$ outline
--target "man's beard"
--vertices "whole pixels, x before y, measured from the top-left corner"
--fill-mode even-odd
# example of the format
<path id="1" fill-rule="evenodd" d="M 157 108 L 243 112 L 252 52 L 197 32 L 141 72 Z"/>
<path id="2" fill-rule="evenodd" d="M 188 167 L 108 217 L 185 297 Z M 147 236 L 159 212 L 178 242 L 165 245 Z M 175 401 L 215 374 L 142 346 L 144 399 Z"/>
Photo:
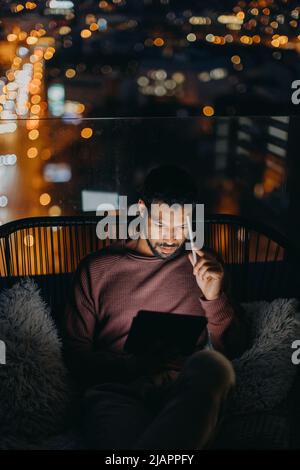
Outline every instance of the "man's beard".
<path id="1" fill-rule="evenodd" d="M 146 241 L 154 256 L 155 256 L 161 259 L 172 259 L 178 256 L 183 253 L 184 249 L 184 242 L 180 244 L 176 250 L 172 253 L 169 255 L 164 256 L 157 250 L 155 246 L 154 247 L 148 238 L 146 238 Z M 166 245 L 169 246 L 171 245 Z"/>

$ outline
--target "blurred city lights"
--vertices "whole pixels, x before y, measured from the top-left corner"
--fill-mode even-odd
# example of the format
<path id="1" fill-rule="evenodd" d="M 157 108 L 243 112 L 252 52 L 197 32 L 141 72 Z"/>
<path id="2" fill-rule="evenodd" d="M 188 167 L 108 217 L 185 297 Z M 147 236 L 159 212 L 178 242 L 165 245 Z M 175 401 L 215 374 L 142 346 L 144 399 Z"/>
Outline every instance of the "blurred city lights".
<path id="1" fill-rule="evenodd" d="M 41 159 L 44 160 L 49 160 L 51 157 L 51 150 L 48 148 L 46 148 L 42 150 L 40 154 L 41 154 Z"/>
<path id="2" fill-rule="evenodd" d="M 88 139 L 92 137 L 93 134 L 93 130 L 92 129 L 87 127 L 88 128 L 83 128 L 81 132 L 81 137 L 85 138 L 83 139 Z"/>
<path id="3" fill-rule="evenodd" d="M 49 8 L 56 9 L 71 9 L 74 7 L 74 3 L 72 1 L 66 0 L 50 0 L 49 3 Z"/>
<path id="4" fill-rule="evenodd" d="M 237 55 L 235 55 L 231 57 L 231 62 L 234 64 L 240 64 L 241 60 L 239 56 Z"/>
<path id="5" fill-rule="evenodd" d="M 0 121 L 0 134 L 13 133 L 17 130 L 17 124 L 13 122 L 9 123 L 1 123 Z M 1 116 L 3 113 L 2 111 Z"/>
<path id="6" fill-rule="evenodd" d="M 220 15 L 217 19 L 219 23 L 226 24 L 237 24 L 241 25 L 243 22 L 243 18 L 241 15 L 237 14 L 236 16 L 234 15 Z"/>
<path id="7" fill-rule="evenodd" d="M 44 177 L 45 181 L 50 182 L 58 183 L 62 183 L 70 181 L 72 176 L 71 169 L 70 165 L 69 165 L 65 163 L 49 163 L 45 165 L 44 170 Z"/>
<path id="8" fill-rule="evenodd" d="M 100 31 L 104 31 L 107 30 L 107 24 L 108 24 L 106 19 L 104 18 L 99 18 L 98 22 L 97 24 Z"/>
<path id="9" fill-rule="evenodd" d="M 86 39 L 87 38 L 91 37 L 92 34 L 90 30 L 86 29 L 83 29 L 80 34 L 82 38 Z"/>
<path id="10" fill-rule="evenodd" d="M 51 216 L 60 216 L 62 212 L 60 207 L 58 205 L 54 205 L 49 208 L 48 213 Z"/>
<path id="11" fill-rule="evenodd" d="M 45 206 L 50 204 L 51 200 L 51 196 L 47 193 L 43 193 L 43 195 L 42 193 L 39 199 L 41 205 Z"/>
<path id="12" fill-rule="evenodd" d="M 38 153 L 38 151 L 36 147 L 32 147 L 27 150 L 27 154 L 28 158 L 32 158 L 30 159 L 37 157 Z"/>
<path id="13" fill-rule="evenodd" d="M 187 40 L 190 42 L 192 42 L 196 41 L 197 38 L 195 34 L 193 33 L 189 33 L 187 36 Z"/>
<path id="14" fill-rule="evenodd" d="M 214 115 L 214 108 L 211 106 L 204 106 L 203 109 L 203 113 L 204 115 L 209 117 Z"/>
<path id="15" fill-rule="evenodd" d="M 16 164 L 17 160 L 17 156 L 14 154 L 7 154 L 3 155 L 0 155 L 0 166 L 12 166 Z"/>
<path id="16" fill-rule="evenodd" d="M 28 138 L 31 140 L 35 140 L 38 139 L 39 135 L 39 131 L 36 129 L 31 130 L 28 134 Z"/>
<path id="17" fill-rule="evenodd" d="M 76 75 L 76 71 L 73 69 L 67 69 L 65 73 L 65 76 L 68 78 L 72 78 Z"/>
<path id="18" fill-rule="evenodd" d="M 162 38 L 158 37 L 159 38 L 156 38 L 153 42 L 154 45 L 158 47 L 160 47 L 164 45 L 164 40 Z"/>
<path id="19" fill-rule="evenodd" d="M 25 157 L 25 163 L 30 169 L 39 168 L 40 176 L 32 175 L 32 186 L 39 190 L 35 203 L 39 205 L 39 196 L 46 188 L 45 182 L 68 182 L 70 168 L 57 166 L 62 150 L 68 156 L 79 138 L 90 139 L 95 131 L 90 127 L 82 127 L 82 114 L 86 117 L 121 112 L 128 108 L 134 115 L 141 112 L 182 116 L 199 115 L 210 117 L 218 113 L 236 114 L 263 103 L 279 106 L 284 99 L 280 84 L 288 74 L 279 75 L 286 67 L 293 74 L 297 62 L 293 59 L 300 53 L 300 36 L 299 31 L 300 9 L 293 2 L 272 0 L 240 1 L 229 7 L 216 6 L 179 7 L 168 0 L 160 0 L 164 12 L 157 23 L 153 2 L 147 0 L 143 2 L 149 19 L 145 23 L 142 8 L 137 9 L 125 0 L 101 0 L 97 2 L 78 2 L 62 0 L 49 0 L 45 2 L 8 0 L 4 3 L 9 15 L 1 17 L 2 36 L 0 56 L 1 67 L 0 86 L 0 134 L 7 136 L 0 157 L 1 175 L 24 171 L 22 158 L 17 161 L 16 154 L 37 160 L 30 162 Z M 251 192 L 254 198 L 263 198 L 270 185 L 258 183 Z M 62 211 L 61 206 L 53 206 L 49 209 L 55 216 Z M 60 133 L 58 122 L 64 125 L 64 132 Z M 207 127 L 213 121 L 205 120 Z M 15 166 L 11 171 L 4 167 Z M 73 125 L 80 125 L 80 130 Z"/>
<path id="20" fill-rule="evenodd" d="M 6 207 L 8 203 L 8 199 L 6 195 L 0 195 L 0 207 L 2 208 Z"/>
<path id="21" fill-rule="evenodd" d="M 58 117 L 58 116 L 62 116 L 64 112 L 65 90 L 64 86 L 61 84 L 53 84 L 55 85 L 50 85 L 48 88 L 48 98 L 49 110 L 52 115 Z"/>

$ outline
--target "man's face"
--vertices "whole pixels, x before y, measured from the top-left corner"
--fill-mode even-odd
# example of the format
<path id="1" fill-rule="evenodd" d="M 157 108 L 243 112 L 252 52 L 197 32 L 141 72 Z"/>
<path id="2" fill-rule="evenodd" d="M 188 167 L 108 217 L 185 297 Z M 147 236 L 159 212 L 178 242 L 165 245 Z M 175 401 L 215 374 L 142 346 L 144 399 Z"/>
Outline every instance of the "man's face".
<path id="1" fill-rule="evenodd" d="M 147 216 L 147 226 L 148 230 L 147 239 L 148 244 L 155 255 L 164 258 L 173 257 L 180 253 L 188 235 L 187 226 L 187 217 L 192 217 L 192 208 L 182 206 L 178 204 L 170 206 L 161 202 L 152 203 L 152 204 Z"/>

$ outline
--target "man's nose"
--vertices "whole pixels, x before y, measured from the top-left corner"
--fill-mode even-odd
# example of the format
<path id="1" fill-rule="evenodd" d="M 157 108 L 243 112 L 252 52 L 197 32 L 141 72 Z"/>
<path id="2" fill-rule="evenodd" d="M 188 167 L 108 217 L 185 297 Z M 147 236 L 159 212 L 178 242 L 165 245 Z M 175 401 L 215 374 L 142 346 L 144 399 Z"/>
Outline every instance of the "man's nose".
<path id="1" fill-rule="evenodd" d="M 163 229 L 162 237 L 164 240 L 170 242 L 168 243 L 173 243 L 175 240 L 175 232 L 174 228 L 170 227 L 167 227 Z"/>

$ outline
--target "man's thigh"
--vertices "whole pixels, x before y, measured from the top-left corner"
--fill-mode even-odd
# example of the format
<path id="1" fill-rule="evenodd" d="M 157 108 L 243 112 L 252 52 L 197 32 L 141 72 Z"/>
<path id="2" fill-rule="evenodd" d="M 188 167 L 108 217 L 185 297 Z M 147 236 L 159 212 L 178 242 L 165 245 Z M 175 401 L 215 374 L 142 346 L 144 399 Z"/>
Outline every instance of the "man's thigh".
<path id="1" fill-rule="evenodd" d="M 104 383 L 96 386 L 86 391 L 83 400 L 83 423 L 84 431 L 89 447 L 100 449 L 130 449 L 152 420 L 154 416 L 153 410 L 147 406 L 143 396 L 143 392 L 140 388 L 131 384 L 127 385 L 115 383 Z"/>

